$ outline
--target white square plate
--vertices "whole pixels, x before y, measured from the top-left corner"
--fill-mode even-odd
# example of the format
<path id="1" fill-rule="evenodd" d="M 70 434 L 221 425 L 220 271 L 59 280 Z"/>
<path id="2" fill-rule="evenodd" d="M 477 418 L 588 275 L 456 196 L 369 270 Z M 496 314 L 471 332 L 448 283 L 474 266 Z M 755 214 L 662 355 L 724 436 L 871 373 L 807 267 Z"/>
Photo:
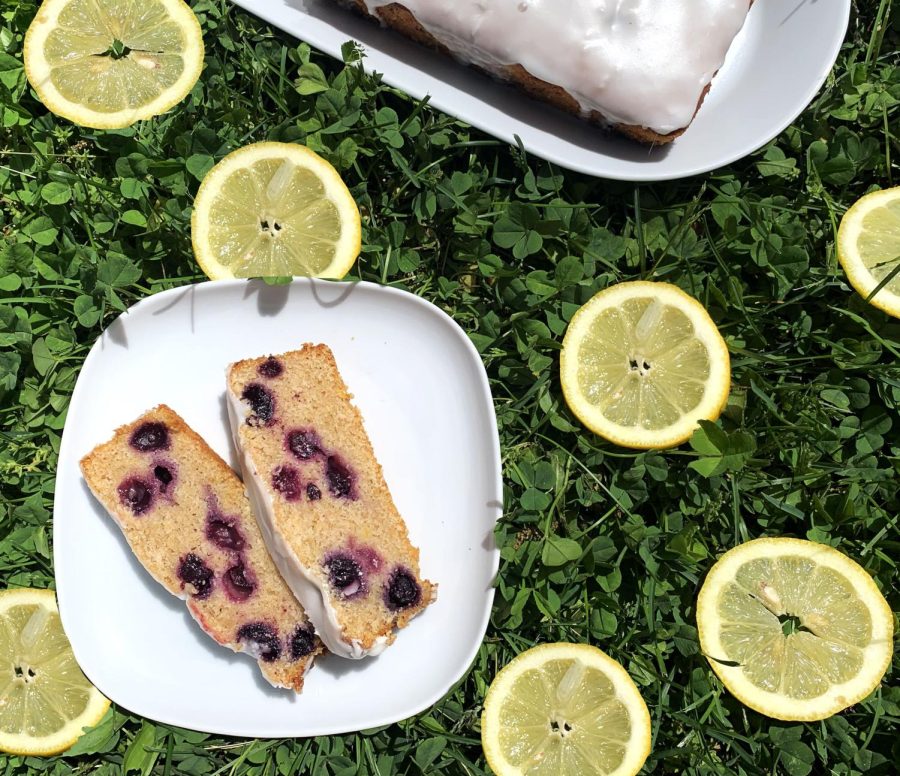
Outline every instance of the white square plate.
<path id="1" fill-rule="evenodd" d="M 169 290 L 140 301 L 110 325 L 88 355 L 73 394 L 61 446 L 55 492 L 54 538 L 57 593 L 62 621 L 82 670 L 103 693 L 132 712 L 161 722 L 219 734 L 256 737 L 290 737 L 343 733 L 387 724 L 411 716 L 439 700 L 470 666 L 487 627 L 499 557 L 493 539 L 493 527 L 503 508 L 498 431 L 487 377 L 477 351 L 460 327 L 437 307 L 409 293 L 366 283 L 344 283 L 299 279 L 287 286 L 269 286 L 257 281 L 218 281 Z M 234 467 L 238 462 L 230 442 L 224 399 L 224 367 L 238 359 L 297 348 L 304 341 L 329 344 L 358 407 L 398 507 L 421 554 L 422 573 L 439 584 L 438 600 L 406 628 L 380 657 L 354 661 L 328 656 L 315 663 L 301 695 L 268 687 L 252 659 L 216 645 L 191 619 L 185 606 L 155 582 L 133 557 L 118 528 L 89 493 L 80 473 L 78 460 L 120 426 L 156 404 L 168 403 Z"/>
<path id="2" fill-rule="evenodd" d="M 756 0 L 690 129 L 669 145 L 652 148 L 602 131 L 597 127 L 567 115 L 411 41 L 356 14 L 332 0 L 233 0 L 236 4 L 319 49 L 340 59 L 342 44 L 352 39 L 361 43 L 366 51 L 365 69 L 383 74 L 384 81 L 419 99 L 429 96 L 431 105 L 511 144 L 519 137 L 527 150 L 566 168 L 601 177 L 624 180 L 645 181 L 675 179 L 710 171 L 750 154 L 783 131 L 810 103 L 832 68 L 846 33 L 851 0 Z M 641 0 L 645 4 L 679 0 Z"/>

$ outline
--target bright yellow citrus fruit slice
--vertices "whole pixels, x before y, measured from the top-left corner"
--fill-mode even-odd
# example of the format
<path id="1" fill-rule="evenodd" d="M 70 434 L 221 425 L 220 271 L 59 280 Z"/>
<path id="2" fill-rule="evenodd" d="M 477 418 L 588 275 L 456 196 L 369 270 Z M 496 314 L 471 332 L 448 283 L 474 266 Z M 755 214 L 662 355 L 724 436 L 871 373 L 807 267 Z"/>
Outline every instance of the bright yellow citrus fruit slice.
<path id="1" fill-rule="evenodd" d="M 226 156 L 205 177 L 196 196 L 192 221 L 192 239 L 195 256 L 203 271 L 212 279 L 266 276 L 302 276 L 341 278 L 350 270 L 359 254 L 361 245 L 361 226 L 359 210 L 347 187 L 331 164 L 304 146 L 277 142 L 260 142 L 243 147 Z"/>
<path id="2" fill-rule="evenodd" d="M 482 744 L 488 763 L 497 776 L 632 776 L 640 770 L 650 751 L 651 739 L 651 721 L 647 707 L 632 679 L 621 665 L 597 648 L 585 644 L 554 643 L 536 646 L 519 655 L 498 673 L 488 691 L 482 716 Z"/>
<path id="3" fill-rule="evenodd" d="M 715 420 L 726 404 L 730 388 L 730 361 L 727 346 L 709 315 L 697 300 L 668 283 L 636 281 L 617 284 L 596 294 L 574 314 L 564 337 L 561 358 L 561 383 L 566 402 L 575 415 L 593 432 L 619 445 L 642 449 L 671 447 L 689 439 L 701 419 Z"/>
<path id="4" fill-rule="evenodd" d="M 790 538 L 765 538 L 746 542 L 725 553 L 712 567 L 700 591 L 697 603 L 697 621 L 701 649 L 726 688 L 746 706 L 776 719 L 810 721 L 824 719 L 867 697 L 878 685 L 890 663 L 893 651 L 893 623 L 891 609 L 869 574 L 861 566 L 837 550 L 818 543 Z"/>
<path id="5" fill-rule="evenodd" d="M 867 194 L 853 204 L 843 217 L 838 230 L 837 255 L 853 287 L 865 298 L 893 271 L 900 265 L 900 186 Z M 872 305 L 895 317 L 900 317 L 900 272 L 898 272 L 869 300 Z"/>
<path id="6" fill-rule="evenodd" d="M 28 80 L 49 110 L 77 124 L 100 129 L 120 128 L 167 111 L 186 96 L 198 79 L 204 62 L 204 48 L 200 26 L 190 7 L 181 0 L 44 0 L 26 34 L 24 45 L 24 64 Z"/>
<path id="7" fill-rule="evenodd" d="M 47 756 L 67 750 L 82 734 L 83 728 L 98 724 L 111 704 L 86 678 L 76 663 L 71 647 L 62 628 L 53 591 L 30 589 L 0 590 L 0 751 L 21 755 Z"/>

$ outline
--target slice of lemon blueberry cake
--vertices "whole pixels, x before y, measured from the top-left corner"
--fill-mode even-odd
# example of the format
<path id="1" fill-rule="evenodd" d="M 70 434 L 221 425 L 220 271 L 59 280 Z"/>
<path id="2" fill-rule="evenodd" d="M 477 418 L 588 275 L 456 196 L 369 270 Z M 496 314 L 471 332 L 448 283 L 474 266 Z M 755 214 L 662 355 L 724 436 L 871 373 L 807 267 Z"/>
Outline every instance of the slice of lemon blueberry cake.
<path id="1" fill-rule="evenodd" d="M 267 552 L 241 481 L 226 463 L 171 409 L 163 404 L 117 430 L 111 440 L 98 446 L 80 462 L 88 487 L 119 526 L 141 564 L 169 592 L 186 600 L 191 615 L 212 638 L 233 650 L 254 655 L 265 678 L 273 685 L 301 691 L 304 677 L 322 646 L 304 611 L 279 574 Z"/>
<path id="2" fill-rule="evenodd" d="M 406 526 L 393 501 L 361 420 L 327 346 L 306 344 L 298 351 L 236 362 L 228 368 L 227 393 L 229 416 L 250 496 L 268 547 L 284 578 L 302 602 L 320 637 L 331 652 L 350 659 L 378 654 L 394 640 L 395 633 L 435 599 L 436 586 L 419 576 L 419 551 L 410 543 Z"/>

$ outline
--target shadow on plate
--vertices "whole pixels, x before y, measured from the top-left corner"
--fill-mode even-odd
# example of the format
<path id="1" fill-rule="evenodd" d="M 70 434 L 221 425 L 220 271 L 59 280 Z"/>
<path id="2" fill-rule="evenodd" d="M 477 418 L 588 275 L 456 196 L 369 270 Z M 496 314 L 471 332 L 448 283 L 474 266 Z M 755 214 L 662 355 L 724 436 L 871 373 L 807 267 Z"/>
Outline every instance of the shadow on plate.
<path id="1" fill-rule="evenodd" d="M 255 295 L 257 299 L 257 306 L 259 314 L 264 317 L 273 317 L 278 315 L 287 304 L 290 292 L 290 284 L 278 285 L 271 285 L 262 280 L 254 279 L 247 282 L 244 291 L 243 299 L 247 299 Z"/>
<path id="2" fill-rule="evenodd" d="M 185 301 L 189 302 L 190 328 L 192 334 L 195 333 L 195 308 L 197 284 L 191 284 L 178 293 L 173 294 L 173 298 L 166 304 L 158 309 L 153 311 L 153 316 L 162 315 Z"/>
<path id="3" fill-rule="evenodd" d="M 103 332 L 100 339 L 101 343 L 101 348 L 105 349 L 108 343 L 127 349 L 129 346 L 125 323 L 125 319 L 128 314 L 127 310 L 114 320 Z"/>
<path id="4" fill-rule="evenodd" d="M 266 317 L 274 317 L 281 313 L 289 301 L 292 284 L 276 285 L 270 285 L 259 279 L 253 279 L 248 281 L 245 287 L 243 298 L 247 299 L 256 295 L 259 314 Z M 339 284 L 332 281 L 310 278 L 310 290 L 315 301 L 320 307 L 329 308 L 338 306 L 347 300 L 355 289 L 357 283 L 350 281 Z"/>
<path id="5" fill-rule="evenodd" d="M 349 675 L 356 674 L 364 670 L 378 660 L 378 657 L 369 657 L 356 660 L 339 657 L 329 653 L 326 654 L 316 659 L 313 670 L 323 672 L 335 678 L 340 678 Z"/>
<path id="6" fill-rule="evenodd" d="M 224 391 L 219 397 L 220 419 L 223 426 L 227 431 L 228 447 L 228 455 L 226 461 L 229 465 L 240 477 L 241 471 L 240 460 L 235 446 L 230 424 L 226 394 Z"/>
<path id="7" fill-rule="evenodd" d="M 520 90 L 462 65 L 453 59 L 414 42 L 354 12 L 333 0 L 284 0 L 286 6 L 329 25 L 347 38 L 356 40 L 367 48 L 375 49 L 394 59 L 448 84 L 511 118 L 585 149 L 615 158 L 637 163 L 657 163 L 668 155 L 671 145 L 647 146 L 613 134 L 596 125 L 569 115 L 547 104 L 531 98 Z"/>
<path id="8" fill-rule="evenodd" d="M 320 307 L 325 308 L 337 307 L 348 299 L 356 289 L 357 285 L 357 281 L 350 281 L 337 285 L 331 282 L 322 280 L 311 280 L 310 287 L 313 297 Z"/>
<path id="9" fill-rule="evenodd" d="M 783 26 L 788 23 L 793 16 L 801 10 L 803 6 L 809 3 L 813 5 L 819 0 L 800 0 L 793 8 L 784 18 L 781 22 L 779 26 Z"/>

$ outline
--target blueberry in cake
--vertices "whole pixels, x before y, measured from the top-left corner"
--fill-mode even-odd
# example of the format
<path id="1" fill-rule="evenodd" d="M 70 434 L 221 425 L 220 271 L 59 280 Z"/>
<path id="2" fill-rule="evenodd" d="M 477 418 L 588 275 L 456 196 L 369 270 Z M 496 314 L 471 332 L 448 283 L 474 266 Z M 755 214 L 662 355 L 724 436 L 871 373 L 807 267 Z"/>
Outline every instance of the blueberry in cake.
<path id="1" fill-rule="evenodd" d="M 98 446 L 80 462 L 86 483 L 117 524 L 143 567 L 171 593 L 185 600 L 193 617 L 217 643 L 255 656 L 265 678 L 273 685 L 300 691 L 307 671 L 323 648 L 303 610 L 279 574 L 267 552 L 243 486 L 236 475 L 174 411 L 162 404 L 116 432 L 111 440 Z"/>
<path id="2" fill-rule="evenodd" d="M 248 489 L 265 539 L 276 565 L 303 605 L 329 651 L 352 659 L 379 653 L 396 638 L 394 634 L 435 599 L 437 587 L 420 575 L 417 550 L 409 541 L 406 525 L 396 509 L 362 422 L 327 345 L 306 345 L 298 351 L 236 362 L 229 367 L 227 377 L 229 417 Z"/>

